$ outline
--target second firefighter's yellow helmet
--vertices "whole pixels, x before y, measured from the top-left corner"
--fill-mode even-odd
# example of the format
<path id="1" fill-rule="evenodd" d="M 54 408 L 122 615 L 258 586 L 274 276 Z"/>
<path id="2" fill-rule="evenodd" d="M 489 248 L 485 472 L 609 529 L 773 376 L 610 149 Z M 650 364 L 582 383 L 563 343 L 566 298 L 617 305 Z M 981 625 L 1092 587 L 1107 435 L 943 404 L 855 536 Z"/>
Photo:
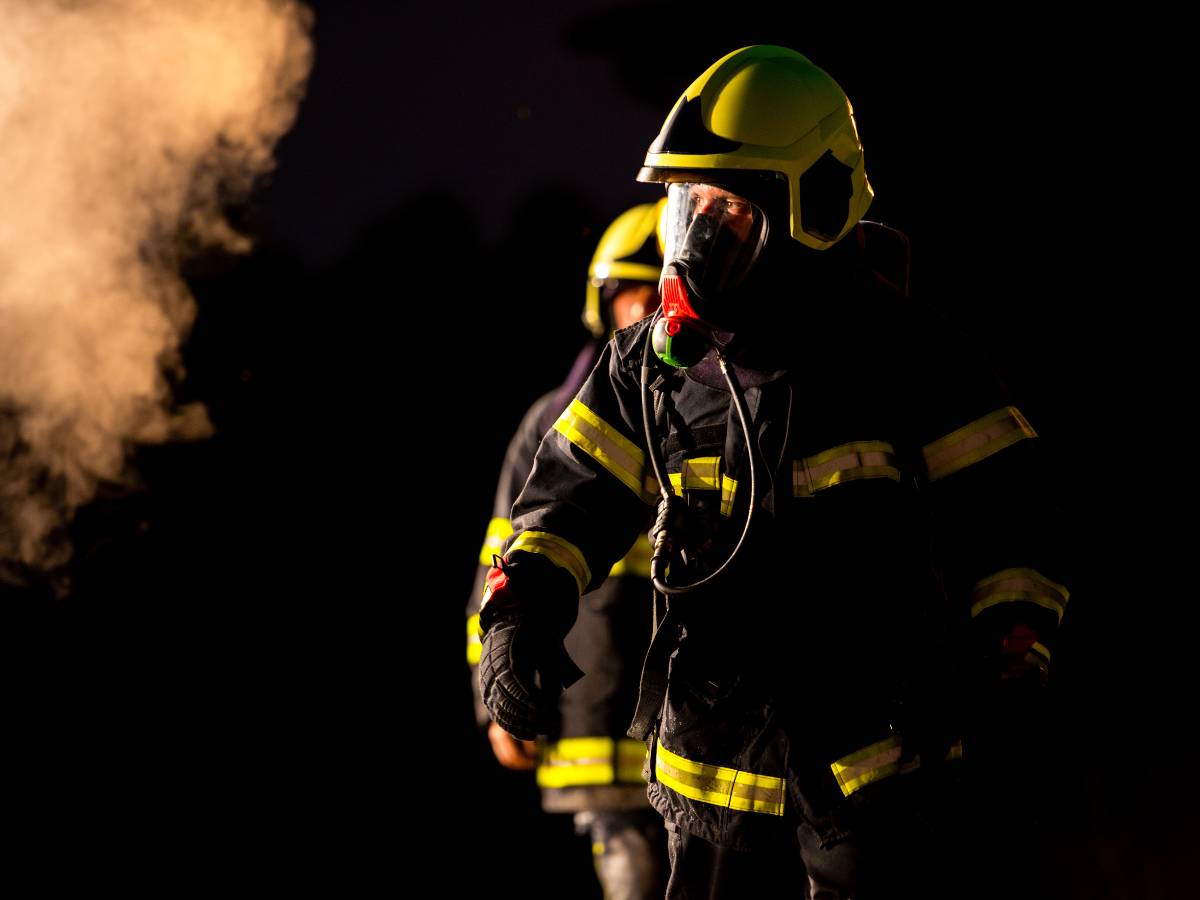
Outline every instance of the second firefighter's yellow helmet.
<path id="1" fill-rule="evenodd" d="M 847 234 L 868 209 L 874 196 L 865 171 L 862 149 L 849 100 L 838 84 L 825 72 L 794 50 L 772 45 L 755 45 L 734 51 L 719 60 L 691 84 L 676 103 L 645 158 L 637 180 L 647 182 L 703 182 L 720 184 L 723 176 L 766 172 L 787 180 L 791 237 L 810 248 L 825 250 Z"/>
<path id="2" fill-rule="evenodd" d="M 607 307 L 623 282 L 645 282 L 657 287 L 662 267 L 662 213 L 666 203 L 666 198 L 655 203 L 640 204 L 622 213 L 610 224 L 601 237 L 588 270 L 588 279 L 583 321 L 596 338 L 606 339 L 614 327 Z"/>

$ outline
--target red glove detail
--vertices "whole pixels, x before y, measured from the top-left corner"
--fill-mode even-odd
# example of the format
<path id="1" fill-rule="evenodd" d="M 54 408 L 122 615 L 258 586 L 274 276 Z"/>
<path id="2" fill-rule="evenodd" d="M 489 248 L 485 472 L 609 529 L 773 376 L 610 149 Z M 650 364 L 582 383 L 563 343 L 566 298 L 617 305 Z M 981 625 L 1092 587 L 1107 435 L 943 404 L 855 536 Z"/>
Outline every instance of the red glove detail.
<path id="1" fill-rule="evenodd" d="M 1031 681 L 1044 684 L 1048 674 L 1048 668 L 1042 655 L 1033 648 L 1038 639 L 1038 633 L 1024 623 L 1017 623 L 1001 638 L 1001 653 L 999 659 L 999 675 L 1002 682 Z"/>
<path id="2" fill-rule="evenodd" d="M 480 612 L 490 603 L 496 601 L 498 610 L 506 605 L 505 600 L 511 597 L 511 593 L 508 587 L 508 576 L 506 571 L 501 567 L 504 561 L 493 556 L 493 561 L 501 565 L 492 565 L 485 578 L 485 587 L 480 604 Z"/>
<path id="3" fill-rule="evenodd" d="M 1036 632 L 1024 624 L 1018 623 L 1012 629 L 1002 640 L 1003 651 L 1005 655 L 1023 658 L 1037 640 L 1038 636 Z"/>

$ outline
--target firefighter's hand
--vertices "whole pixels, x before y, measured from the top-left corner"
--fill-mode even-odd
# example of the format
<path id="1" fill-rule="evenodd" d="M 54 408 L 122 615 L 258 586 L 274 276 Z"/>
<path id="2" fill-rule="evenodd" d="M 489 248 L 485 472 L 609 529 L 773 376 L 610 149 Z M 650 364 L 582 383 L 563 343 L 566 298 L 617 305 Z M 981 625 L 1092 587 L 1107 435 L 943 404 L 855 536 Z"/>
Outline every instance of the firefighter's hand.
<path id="1" fill-rule="evenodd" d="M 537 763 L 537 742 L 526 740 L 518 740 L 510 735 L 497 723 L 493 722 L 489 724 L 487 735 L 494 754 L 499 763 L 506 768 L 517 771 L 525 771 L 533 769 Z"/>
<path id="2" fill-rule="evenodd" d="M 484 636 L 479 671 L 481 696 L 494 721 L 513 737 L 524 740 L 534 740 L 538 734 L 548 733 L 556 726 L 558 697 L 564 688 L 582 675 L 566 655 L 561 639 L 535 621 L 518 613 L 508 613 L 497 617 Z"/>

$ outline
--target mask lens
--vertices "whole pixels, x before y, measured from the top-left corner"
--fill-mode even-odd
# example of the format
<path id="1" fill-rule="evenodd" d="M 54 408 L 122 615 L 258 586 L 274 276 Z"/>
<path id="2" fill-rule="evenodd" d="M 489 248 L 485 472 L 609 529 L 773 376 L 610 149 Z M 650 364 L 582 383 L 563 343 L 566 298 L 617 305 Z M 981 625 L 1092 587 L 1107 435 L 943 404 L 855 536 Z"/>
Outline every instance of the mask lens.
<path id="1" fill-rule="evenodd" d="M 710 299 L 739 285 L 755 261 L 765 241 L 767 230 L 767 217 L 757 205 L 724 189 L 708 184 L 674 183 L 668 186 L 668 202 L 664 220 L 664 261 L 685 263 L 697 290 Z"/>

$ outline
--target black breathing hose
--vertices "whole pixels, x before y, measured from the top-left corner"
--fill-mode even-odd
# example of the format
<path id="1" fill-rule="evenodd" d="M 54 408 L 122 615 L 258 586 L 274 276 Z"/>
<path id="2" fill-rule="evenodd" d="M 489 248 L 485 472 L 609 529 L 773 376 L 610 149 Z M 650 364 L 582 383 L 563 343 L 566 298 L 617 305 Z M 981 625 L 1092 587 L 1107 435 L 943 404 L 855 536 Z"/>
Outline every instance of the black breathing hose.
<path id="1" fill-rule="evenodd" d="M 661 450 L 655 438 L 651 413 L 652 403 L 650 385 L 654 372 L 650 365 L 650 352 L 654 325 L 662 313 L 660 308 L 647 330 L 641 370 L 641 393 L 643 425 L 647 450 L 661 494 L 655 526 L 655 538 L 650 570 L 653 587 L 664 595 L 669 596 L 687 593 L 711 582 L 724 572 L 739 552 L 749 532 L 757 501 L 754 446 L 749 427 L 749 413 L 740 384 L 720 349 L 716 350 L 719 365 L 733 398 L 736 412 L 742 428 L 749 459 L 750 498 L 744 526 L 736 545 L 718 568 L 700 580 L 690 584 L 674 586 L 668 585 L 665 580 L 672 544 L 670 534 L 680 499 L 672 492 Z"/>

